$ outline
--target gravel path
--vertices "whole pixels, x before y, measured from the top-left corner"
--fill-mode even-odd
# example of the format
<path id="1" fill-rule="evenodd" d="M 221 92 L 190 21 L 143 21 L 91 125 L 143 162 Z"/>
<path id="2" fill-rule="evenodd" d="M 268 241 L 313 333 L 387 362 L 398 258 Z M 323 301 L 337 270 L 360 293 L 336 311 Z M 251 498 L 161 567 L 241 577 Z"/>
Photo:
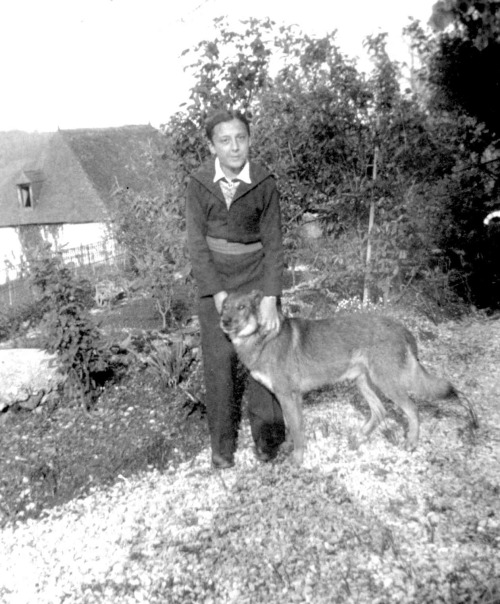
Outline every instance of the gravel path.
<path id="1" fill-rule="evenodd" d="M 188 463 L 162 473 L 152 472 L 126 480 L 49 512 L 44 518 L 16 524 L 0 532 L 0 601 L 9 604 L 169 602 L 239 603 L 250 602 L 454 602 L 454 595 L 494 594 L 491 602 L 500 601 L 500 515 L 497 501 L 500 490 L 500 392 L 500 321 L 481 324 L 450 324 L 433 328 L 439 339 L 423 345 L 423 360 L 442 367 L 476 403 L 482 426 L 473 440 L 464 429 L 465 415 L 451 412 L 439 417 L 423 414 L 421 445 L 414 455 L 401 451 L 402 428 L 389 420 L 385 430 L 357 449 L 353 448 L 353 435 L 362 421 L 359 409 L 339 402 L 350 395 L 340 389 L 331 405 L 332 394 L 323 394 L 306 411 L 309 444 L 305 466 L 298 471 L 282 456 L 275 464 L 261 465 L 253 457 L 247 423 L 243 426 L 235 468 L 221 473 L 210 470 L 208 449 Z M 447 362 L 447 348 L 456 347 L 455 359 Z M 462 347 L 475 354 L 458 354 Z"/>

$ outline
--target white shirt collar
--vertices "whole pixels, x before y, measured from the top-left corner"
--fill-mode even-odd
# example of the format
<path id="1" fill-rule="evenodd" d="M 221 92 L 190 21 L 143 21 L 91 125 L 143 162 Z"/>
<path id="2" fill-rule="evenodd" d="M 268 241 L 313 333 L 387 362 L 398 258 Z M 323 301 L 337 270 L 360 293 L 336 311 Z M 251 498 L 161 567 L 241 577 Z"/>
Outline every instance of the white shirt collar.
<path id="1" fill-rule="evenodd" d="M 243 167 L 240 173 L 238 174 L 237 179 L 244 182 L 248 184 L 252 183 L 250 176 L 250 166 L 248 160 Z M 217 156 L 215 159 L 215 174 L 213 182 L 217 182 L 222 179 L 225 179 L 226 177 L 224 173 L 220 164 L 220 160 Z"/>

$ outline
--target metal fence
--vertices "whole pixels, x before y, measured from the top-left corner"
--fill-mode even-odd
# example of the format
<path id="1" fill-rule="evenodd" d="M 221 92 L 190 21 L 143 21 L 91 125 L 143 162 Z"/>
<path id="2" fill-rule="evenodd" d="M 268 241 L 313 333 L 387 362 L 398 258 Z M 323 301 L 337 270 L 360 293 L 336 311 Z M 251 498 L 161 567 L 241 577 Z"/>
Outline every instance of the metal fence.
<path id="1" fill-rule="evenodd" d="M 61 256 L 65 265 L 73 270 L 78 276 L 96 280 L 108 270 L 110 271 L 123 268 L 125 261 L 125 255 L 122 251 L 117 249 L 112 241 L 104 241 L 99 243 L 81 246 L 57 251 Z M 0 307 L 15 306 L 32 301 L 33 297 L 29 285 L 26 267 L 21 266 L 7 268 L 1 276 L 4 282 L 0 284 Z"/>
<path id="2" fill-rule="evenodd" d="M 65 264 L 71 266 L 87 266 L 99 263 L 105 263 L 112 262 L 116 255 L 116 248 L 114 242 L 109 240 L 89 245 L 83 245 L 78 247 L 59 251 Z"/>

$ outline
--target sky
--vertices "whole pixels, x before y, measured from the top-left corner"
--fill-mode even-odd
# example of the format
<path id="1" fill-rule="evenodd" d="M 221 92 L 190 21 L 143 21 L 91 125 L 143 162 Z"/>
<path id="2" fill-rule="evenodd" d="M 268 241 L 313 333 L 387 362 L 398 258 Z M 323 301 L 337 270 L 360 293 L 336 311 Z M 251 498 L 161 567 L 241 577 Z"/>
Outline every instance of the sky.
<path id="1" fill-rule="evenodd" d="M 221 15 L 236 19 L 270 17 L 279 24 L 296 24 L 309 35 L 321 35 L 337 30 L 337 42 L 346 55 L 363 58 L 362 40 L 366 35 L 385 31 L 389 33 L 388 49 L 391 56 L 399 60 L 408 59 L 400 33 L 410 15 L 426 24 L 430 16 L 434 0 L 243 0 L 37 0 L 0 0 L 0 130 L 53 131 L 58 129 L 95 128 L 148 123 L 158 126 L 169 118 L 188 97 L 190 79 L 183 69 L 182 51 L 211 36 L 213 19 Z"/>

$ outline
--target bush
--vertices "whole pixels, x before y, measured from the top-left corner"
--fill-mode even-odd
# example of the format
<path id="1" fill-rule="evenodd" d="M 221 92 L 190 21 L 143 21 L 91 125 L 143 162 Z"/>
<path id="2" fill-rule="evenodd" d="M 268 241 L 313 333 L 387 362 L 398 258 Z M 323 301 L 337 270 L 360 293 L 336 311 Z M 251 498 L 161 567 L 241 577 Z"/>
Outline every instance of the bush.
<path id="1" fill-rule="evenodd" d="M 28 329 L 37 326 L 41 321 L 44 314 L 44 310 L 37 301 L 32 301 L 16 306 L 8 306 L 0 309 L 0 341 L 11 339 L 16 336 L 21 335 Z"/>
<path id="2" fill-rule="evenodd" d="M 98 397 L 105 382 L 113 375 L 112 354 L 98 327 L 87 309 L 88 297 L 88 282 L 76 278 L 70 270 L 64 266 L 60 256 L 52 254 L 49 247 L 42 252 L 39 259 L 31 263 L 30 276 L 35 296 L 44 312 L 43 324 L 44 328 L 43 346 L 48 352 L 57 354 L 61 372 L 65 375 L 65 390 L 71 399 L 77 398 L 87 410 Z"/>
<path id="3" fill-rule="evenodd" d="M 117 190 L 115 194 L 117 202 L 114 224 L 116 238 L 127 252 L 131 270 L 134 274 L 136 284 L 145 291 L 149 292 L 155 303 L 156 310 L 161 316 L 164 329 L 171 323 L 176 321 L 175 302 L 174 296 L 175 290 L 186 285 L 189 280 L 190 269 L 185 244 L 185 234 L 183 228 L 183 219 L 179 204 L 173 203 L 168 189 L 159 185 L 157 195 L 140 195 L 127 190 Z"/>

